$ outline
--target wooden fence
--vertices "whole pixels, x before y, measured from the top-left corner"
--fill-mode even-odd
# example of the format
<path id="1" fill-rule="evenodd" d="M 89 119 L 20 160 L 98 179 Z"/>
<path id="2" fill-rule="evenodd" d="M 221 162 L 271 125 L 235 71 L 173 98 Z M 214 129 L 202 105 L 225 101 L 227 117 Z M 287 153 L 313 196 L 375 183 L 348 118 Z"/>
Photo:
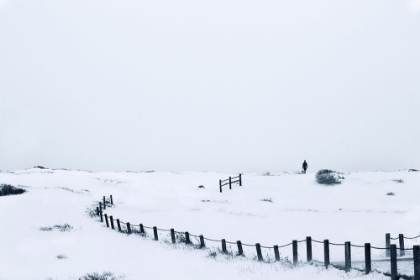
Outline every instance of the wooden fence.
<path id="1" fill-rule="evenodd" d="M 220 193 L 222 193 L 222 187 L 226 185 L 229 185 L 229 189 L 232 189 L 232 184 L 237 183 L 240 185 L 238 186 L 242 186 L 242 174 L 238 174 L 240 175 L 234 177 L 230 177 L 227 179 L 223 180 L 219 180 L 219 183 Z"/>
<path id="2" fill-rule="evenodd" d="M 106 227 L 116 229 L 120 232 L 129 234 L 138 233 L 142 235 L 146 234 L 145 229 L 153 230 L 153 240 L 159 240 L 158 231 L 170 232 L 171 240 L 174 245 L 177 241 L 176 234 L 183 236 L 181 243 L 194 245 L 189 237 L 195 237 L 199 239 L 199 244 L 196 244 L 196 248 L 206 248 L 206 241 L 217 242 L 221 243 L 221 250 L 224 254 L 228 254 L 227 248 L 226 244 L 237 245 L 237 255 L 244 255 L 243 246 L 251 247 L 255 247 L 258 261 L 264 261 L 261 248 L 272 249 L 276 261 L 280 261 L 280 255 L 279 248 L 292 246 L 293 264 L 298 264 L 298 243 L 306 243 L 306 259 L 308 263 L 322 263 L 327 270 L 331 266 L 348 272 L 352 269 L 351 250 L 352 247 L 364 248 L 364 270 L 358 269 L 368 275 L 372 270 L 372 264 L 371 253 L 371 249 L 380 250 L 385 250 L 386 257 L 390 257 L 390 273 L 385 273 L 377 271 L 391 277 L 391 280 L 406 279 L 420 280 L 420 245 L 415 245 L 410 249 L 406 249 L 404 245 L 404 239 L 415 239 L 420 237 L 420 235 L 415 237 L 405 237 L 401 234 L 396 238 L 392 238 L 388 232 L 386 235 L 386 242 L 385 247 L 379 247 L 371 246 L 370 242 L 363 245 L 353 244 L 349 241 L 339 244 L 330 242 L 328 239 L 322 241 L 313 239 L 309 236 L 302 240 L 294 240 L 287 244 L 282 245 L 266 246 L 256 243 L 255 245 L 242 243 L 240 240 L 235 242 L 227 241 L 224 239 L 218 240 L 206 238 L 202 235 L 196 235 L 192 234 L 187 231 L 183 232 L 176 231 L 173 229 L 160 229 L 155 226 L 151 227 L 140 224 L 132 224 L 128 222 L 125 223 L 119 219 L 114 219 L 113 217 L 103 213 L 107 206 L 113 206 L 113 199 L 111 195 L 109 200 L 106 200 L 105 195 L 96 210 L 96 214 L 100 217 L 100 221 L 106 223 Z M 404 256 L 406 251 L 412 251 L 414 264 L 414 277 L 398 274 L 397 261 L 397 250 L 400 250 L 400 256 Z M 330 246 L 344 246 L 344 265 L 334 264 L 330 262 Z M 312 242 L 323 244 L 324 258 L 323 263 L 312 259 Z M 398 240 L 400 248 L 396 244 L 391 244 L 391 240 Z M 116 228 L 114 222 L 116 220 Z"/>

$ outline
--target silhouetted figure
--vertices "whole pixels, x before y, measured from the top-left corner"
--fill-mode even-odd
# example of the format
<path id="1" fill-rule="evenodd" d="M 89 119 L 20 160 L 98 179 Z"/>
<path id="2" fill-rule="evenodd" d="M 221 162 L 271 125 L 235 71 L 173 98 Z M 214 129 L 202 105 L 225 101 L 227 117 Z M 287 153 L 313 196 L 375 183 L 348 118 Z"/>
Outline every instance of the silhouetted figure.
<path id="1" fill-rule="evenodd" d="M 303 173 L 306 174 L 306 171 L 308 167 L 308 164 L 305 159 L 302 165 Z"/>

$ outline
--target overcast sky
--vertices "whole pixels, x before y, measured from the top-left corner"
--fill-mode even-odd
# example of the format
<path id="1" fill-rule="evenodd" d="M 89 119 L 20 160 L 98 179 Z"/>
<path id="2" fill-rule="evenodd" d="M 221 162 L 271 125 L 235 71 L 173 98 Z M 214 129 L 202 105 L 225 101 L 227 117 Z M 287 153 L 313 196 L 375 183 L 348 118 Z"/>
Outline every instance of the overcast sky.
<path id="1" fill-rule="evenodd" d="M 305 158 L 309 164 L 309 171 L 327 168 L 343 171 L 390 170 L 420 167 L 420 1 L 380 0 L 304 0 L 282 1 L 216 0 L 208 1 L 186 0 L 68 0 L 0 0 L 0 169 L 15 170 L 41 165 L 53 168 L 100 170 L 129 170 L 263 172 L 297 171 Z"/>

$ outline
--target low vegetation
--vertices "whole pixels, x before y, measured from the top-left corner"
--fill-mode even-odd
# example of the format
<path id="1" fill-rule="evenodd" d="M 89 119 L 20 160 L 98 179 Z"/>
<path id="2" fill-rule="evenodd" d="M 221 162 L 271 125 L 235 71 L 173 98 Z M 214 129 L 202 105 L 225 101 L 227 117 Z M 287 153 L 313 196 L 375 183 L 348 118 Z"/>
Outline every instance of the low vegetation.
<path id="1" fill-rule="evenodd" d="M 325 169 L 321 169 L 323 170 L 319 170 L 316 174 L 316 179 L 319 184 L 328 185 L 332 185 L 341 184 L 342 182 L 341 180 L 346 179 L 342 176 L 341 175 L 342 173 L 331 170 Z"/>
<path id="2" fill-rule="evenodd" d="M 61 225 L 55 225 L 51 227 L 40 227 L 39 230 L 44 231 L 49 231 L 58 230 L 62 232 L 68 232 L 72 230 L 74 228 L 70 225 L 68 224 L 65 224 Z"/>
<path id="3" fill-rule="evenodd" d="M 401 179 L 393 179 L 394 182 L 399 183 L 403 183 L 405 182 Z"/>
<path id="4" fill-rule="evenodd" d="M 22 194 L 26 192 L 26 190 L 21 188 L 17 188 L 11 185 L 5 184 L 1 184 L 0 187 L 0 196 L 15 195 Z"/>
<path id="5" fill-rule="evenodd" d="M 109 272 L 105 272 L 101 274 L 100 274 L 96 272 L 94 273 L 89 273 L 79 278 L 79 280 L 121 280 L 126 278 L 120 276 L 118 277 L 113 274 L 114 273 Z"/>

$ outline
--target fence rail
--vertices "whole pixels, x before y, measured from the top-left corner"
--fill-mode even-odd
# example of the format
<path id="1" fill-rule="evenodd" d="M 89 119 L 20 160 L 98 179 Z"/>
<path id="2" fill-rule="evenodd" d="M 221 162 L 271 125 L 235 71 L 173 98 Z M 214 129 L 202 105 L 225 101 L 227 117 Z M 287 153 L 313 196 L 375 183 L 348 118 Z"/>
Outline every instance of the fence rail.
<path id="1" fill-rule="evenodd" d="M 242 186 L 242 174 L 237 175 L 239 176 L 231 177 L 227 178 L 229 179 L 219 180 L 219 185 L 220 193 L 222 193 L 222 187 L 226 185 L 229 185 L 229 189 L 232 189 L 232 184 L 237 183 L 240 185 L 238 186 Z"/>
<path id="2" fill-rule="evenodd" d="M 293 240 L 292 242 L 282 245 L 264 246 L 259 243 L 253 244 L 243 243 L 239 240 L 235 242 L 231 241 L 207 238 L 202 235 L 196 235 L 188 232 L 176 231 L 173 229 L 162 229 L 155 226 L 152 227 L 141 224 L 133 224 L 116 219 L 103 213 L 107 206 L 112 208 L 113 204 L 113 199 L 110 195 L 110 200 L 106 200 L 104 196 L 102 201 L 96 209 L 96 214 L 100 217 L 100 221 L 105 223 L 108 228 L 115 229 L 114 222 L 116 220 L 118 232 L 130 234 L 135 233 L 146 235 L 145 229 L 153 230 L 153 240 L 159 240 L 158 231 L 169 232 L 170 234 L 172 243 L 182 243 L 193 245 L 197 248 L 201 249 L 206 247 L 206 241 L 221 243 L 222 251 L 226 255 L 228 252 L 225 244 L 237 245 L 237 255 L 244 255 L 243 246 L 250 247 L 255 247 L 258 261 L 264 261 L 261 248 L 273 250 L 276 261 L 280 261 L 280 257 L 279 248 L 283 248 L 292 246 L 293 262 L 294 265 L 298 264 L 298 243 L 306 243 L 306 258 L 308 263 L 323 263 L 326 269 L 330 266 L 349 272 L 352 268 L 351 251 L 351 247 L 364 248 L 364 270 L 356 269 L 369 274 L 372 270 L 372 262 L 379 261 L 377 262 L 390 261 L 391 273 L 382 273 L 391 277 L 391 280 L 406 279 L 420 280 L 420 245 L 415 245 L 411 248 L 404 248 L 404 239 L 415 239 L 420 237 L 420 236 L 405 238 L 401 233 L 398 238 L 391 238 L 391 234 L 387 233 L 385 238 L 386 242 L 385 247 L 381 247 L 371 246 L 370 242 L 363 245 L 352 244 L 349 240 L 343 243 L 334 243 L 326 239 L 322 241 L 314 239 L 309 236 L 302 240 Z M 330 245 L 335 246 L 344 246 L 344 265 L 330 262 Z M 414 277 L 398 274 L 397 261 L 401 261 L 414 260 Z M 312 259 L 312 242 L 323 244 L 324 256 L 324 261 L 320 262 Z M 380 250 L 386 250 L 386 256 L 391 258 L 388 260 L 371 260 L 371 249 Z M 406 251 L 413 251 L 413 258 L 397 258 L 397 250 L 400 250 L 400 257 L 404 256 Z M 199 243 L 195 244 L 191 241 L 190 237 L 197 238 Z M 391 244 L 391 240 L 399 240 L 399 247 L 395 244 Z M 176 234 L 182 235 L 177 238 Z M 241 174 L 237 177 L 241 178 Z"/>

